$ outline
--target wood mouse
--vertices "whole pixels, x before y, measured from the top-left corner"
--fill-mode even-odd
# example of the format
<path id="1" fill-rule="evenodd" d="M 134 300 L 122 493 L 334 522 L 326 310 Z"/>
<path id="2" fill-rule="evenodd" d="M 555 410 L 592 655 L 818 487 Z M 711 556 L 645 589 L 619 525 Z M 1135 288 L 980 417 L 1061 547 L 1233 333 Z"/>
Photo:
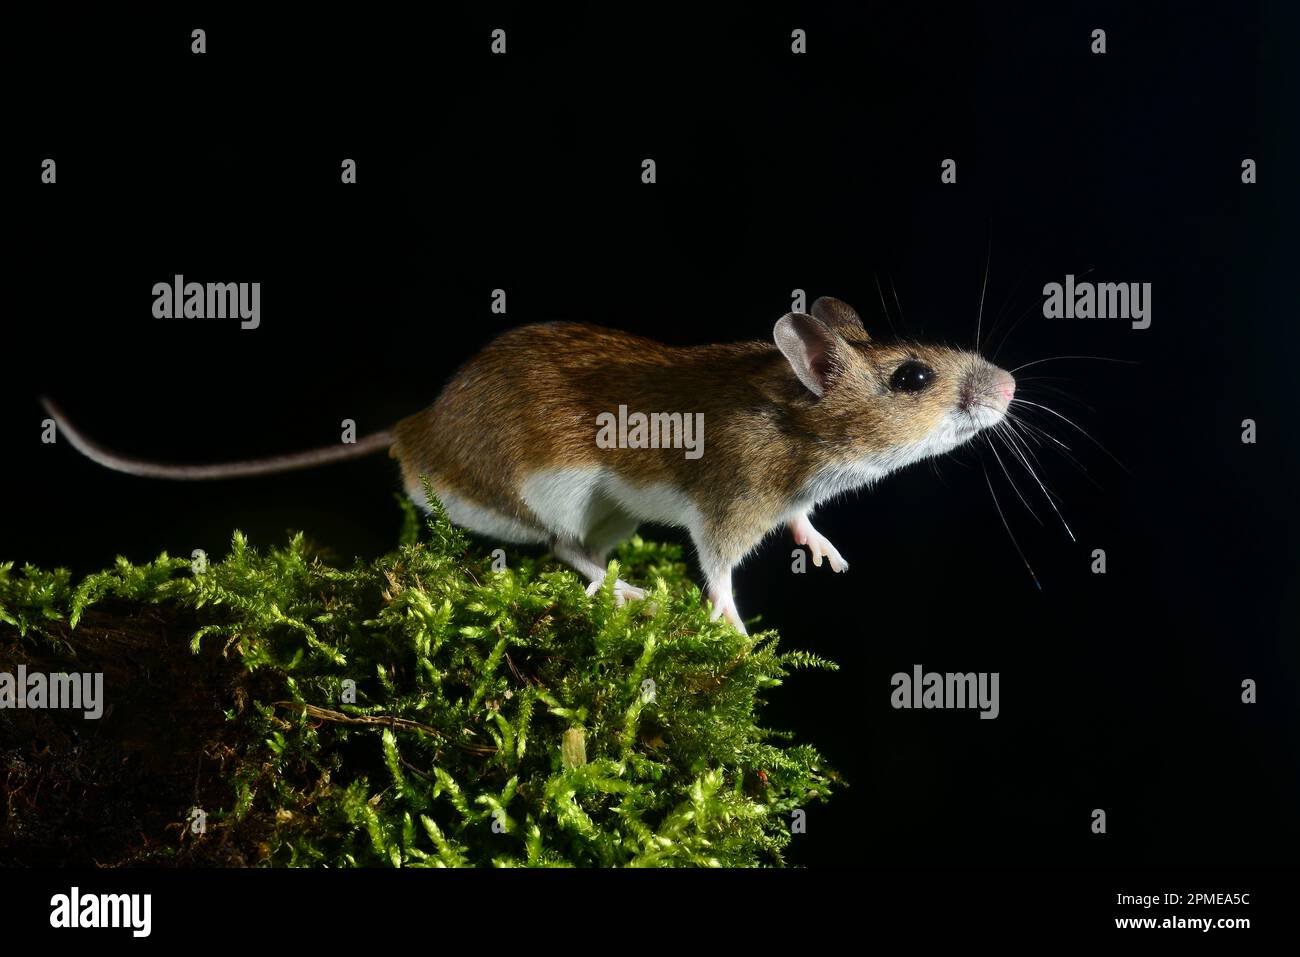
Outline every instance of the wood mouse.
<path id="1" fill-rule="evenodd" d="M 732 591 L 732 569 L 772 531 L 786 525 L 819 567 L 825 558 L 836 573 L 849 565 L 809 521 L 815 506 L 919 460 L 945 453 L 1004 419 L 1016 388 L 1013 376 L 972 352 L 911 342 L 876 342 L 851 306 L 822 296 L 808 314 L 788 313 L 775 323 L 773 341 L 674 347 L 620 331 L 560 321 L 520 327 L 500 335 L 454 374 L 432 406 L 353 444 L 259 460 L 200 466 L 170 465 L 130 459 L 102 448 L 81 435 L 48 399 L 45 408 L 74 447 L 103 466 L 136 475 L 183 480 L 223 479 L 304 469 L 387 449 L 398 462 L 406 494 L 427 510 L 421 479 L 426 475 L 452 522 L 501 542 L 545 545 L 589 580 L 592 594 L 604 580 L 607 556 L 644 521 L 683 527 L 689 532 L 707 582 L 712 614 L 745 631 Z M 597 442 L 600 424 L 629 409 L 634 414 L 678 413 L 703 426 L 697 456 L 678 447 L 640 447 L 645 434 L 614 444 Z M 620 580 L 615 587 L 617 600 L 644 599 L 645 591 Z"/>

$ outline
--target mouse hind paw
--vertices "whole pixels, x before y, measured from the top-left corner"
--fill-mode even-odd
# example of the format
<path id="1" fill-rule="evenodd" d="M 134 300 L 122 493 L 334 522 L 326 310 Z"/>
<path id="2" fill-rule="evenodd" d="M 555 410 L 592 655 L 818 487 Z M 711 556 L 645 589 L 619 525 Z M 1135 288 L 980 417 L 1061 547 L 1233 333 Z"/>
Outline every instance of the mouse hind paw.
<path id="1" fill-rule="evenodd" d="M 613 586 L 613 594 L 616 607 L 621 607 L 629 601 L 642 601 L 646 599 L 647 593 L 645 589 L 631 585 L 621 579 L 617 579 Z M 591 582 L 585 592 L 590 596 L 595 596 L 603 584 L 603 578 Z"/>

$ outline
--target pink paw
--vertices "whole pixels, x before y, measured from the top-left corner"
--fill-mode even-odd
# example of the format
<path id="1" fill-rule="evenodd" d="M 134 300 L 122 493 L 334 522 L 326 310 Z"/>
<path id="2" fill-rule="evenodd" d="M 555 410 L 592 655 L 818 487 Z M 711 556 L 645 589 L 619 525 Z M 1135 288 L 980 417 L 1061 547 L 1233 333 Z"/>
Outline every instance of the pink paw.
<path id="1" fill-rule="evenodd" d="M 646 591 L 640 587 L 632 586 L 623 580 L 619 579 L 614 582 L 613 593 L 616 607 L 621 607 L 629 601 L 639 601 L 646 599 Z M 589 596 L 594 596 L 603 585 L 603 580 L 598 580 L 591 583 L 586 590 Z"/>
<path id="2" fill-rule="evenodd" d="M 734 597 L 729 593 L 722 595 L 711 593 L 710 598 L 713 607 L 710 616 L 710 620 L 714 621 L 721 617 L 729 623 L 742 635 L 748 634 L 734 601 Z"/>
<path id="3" fill-rule="evenodd" d="M 831 542 L 823 536 L 804 518 L 791 523 L 791 528 L 796 544 L 807 547 L 812 554 L 814 566 L 821 567 L 823 557 L 827 558 L 833 571 L 837 573 L 847 571 L 849 566 Z"/>

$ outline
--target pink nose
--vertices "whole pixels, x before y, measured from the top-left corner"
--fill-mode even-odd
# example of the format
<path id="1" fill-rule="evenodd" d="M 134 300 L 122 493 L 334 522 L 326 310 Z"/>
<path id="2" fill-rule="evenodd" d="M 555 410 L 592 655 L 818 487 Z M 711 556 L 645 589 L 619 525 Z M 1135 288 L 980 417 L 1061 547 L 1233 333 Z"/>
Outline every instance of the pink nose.
<path id="1" fill-rule="evenodd" d="M 1016 386 L 1014 378 L 1008 374 L 1004 379 L 1000 380 L 995 387 L 995 393 L 1001 398 L 1009 404 L 1014 395 Z"/>

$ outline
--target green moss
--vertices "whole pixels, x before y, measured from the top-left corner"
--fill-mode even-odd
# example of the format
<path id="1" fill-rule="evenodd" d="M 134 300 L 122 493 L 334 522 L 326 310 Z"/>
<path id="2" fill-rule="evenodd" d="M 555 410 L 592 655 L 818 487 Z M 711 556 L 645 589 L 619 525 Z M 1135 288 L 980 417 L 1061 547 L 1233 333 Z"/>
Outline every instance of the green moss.
<path id="1" fill-rule="evenodd" d="M 183 611 L 195 624 L 191 646 L 196 652 L 214 642 L 255 690 L 230 702 L 225 720 L 243 723 L 242 743 L 224 763 L 231 806 L 208 812 L 208 835 L 257 817 L 259 860 L 273 865 L 514 866 L 739 866 L 782 863 L 793 810 L 827 797 L 836 778 L 814 748 L 760 727 L 757 716 L 765 693 L 798 667 L 835 667 L 805 652 L 779 652 L 773 632 L 746 637 L 709 616 L 674 547 L 631 540 L 611 565 L 605 588 L 591 599 L 579 577 L 547 560 L 522 559 L 505 569 L 467 542 L 435 503 L 423 535 L 410 503 L 400 548 L 378 559 L 339 569 L 316 559 L 300 534 L 285 547 L 259 553 L 236 532 L 229 555 L 200 569 L 167 555 L 140 567 L 123 560 L 73 586 L 67 572 L 0 566 L 0 619 L 22 636 L 16 642 L 77 644 L 75 626 L 86 610 L 108 599 L 127 606 L 162 605 Z M 617 575 L 654 585 L 649 601 L 616 608 L 610 586 Z"/>

